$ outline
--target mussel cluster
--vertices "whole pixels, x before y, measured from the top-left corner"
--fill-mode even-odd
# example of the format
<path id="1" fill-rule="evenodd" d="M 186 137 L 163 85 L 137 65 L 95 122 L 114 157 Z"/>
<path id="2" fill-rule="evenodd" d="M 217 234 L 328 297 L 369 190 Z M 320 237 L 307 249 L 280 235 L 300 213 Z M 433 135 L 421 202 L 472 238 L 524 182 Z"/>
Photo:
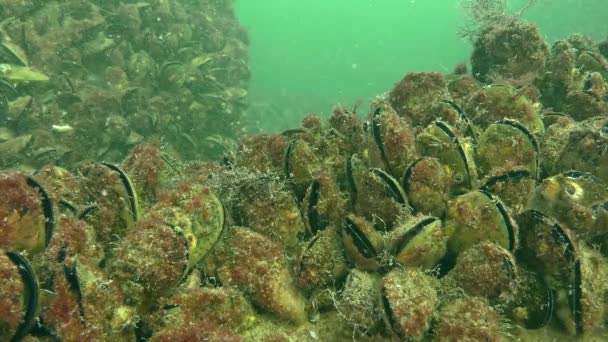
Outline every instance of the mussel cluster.
<path id="1" fill-rule="evenodd" d="M 213 158 L 223 153 L 225 140 L 236 137 L 246 102 L 249 73 L 247 52 L 248 38 L 235 17 L 231 0 L 179 1 L 156 0 L 146 1 L 69 1 L 0 0 L 0 167 L 30 171 L 50 162 L 71 166 L 85 159 L 119 162 L 133 146 L 144 141 L 161 141 L 172 149 L 174 155 L 187 159 Z"/>
<path id="2" fill-rule="evenodd" d="M 277 134 L 247 137 L 220 162 L 179 162 L 152 145 L 140 144 L 120 163 L 84 163 L 71 171 L 49 164 L 34 174 L 0 173 L 0 270 L 7 280 L 1 283 L 0 338 L 39 340 L 263 341 L 268 340 L 416 340 L 481 341 L 589 338 L 605 339 L 608 301 L 608 122 L 604 48 L 579 35 L 557 42 L 551 52 L 532 25 L 519 23 L 506 28 L 498 26 L 479 38 L 497 41 L 478 42 L 472 61 L 474 76 L 459 68 L 457 74 L 409 73 L 386 94 L 375 99 L 365 119 L 349 108 L 337 107 L 327 122 L 312 114 L 304 118 L 300 127 Z M 505 47 L 500 54 L 488 46 Z"/>

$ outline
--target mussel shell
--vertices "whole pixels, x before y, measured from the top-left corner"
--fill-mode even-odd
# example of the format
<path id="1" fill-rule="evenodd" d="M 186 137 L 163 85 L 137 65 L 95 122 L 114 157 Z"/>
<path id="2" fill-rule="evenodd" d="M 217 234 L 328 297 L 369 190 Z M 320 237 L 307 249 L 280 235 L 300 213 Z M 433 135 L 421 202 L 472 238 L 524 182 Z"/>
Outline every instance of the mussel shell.
<path id="1" fill-rule="evenodd" d="M 411 126 L 393 110 L 380 106 L 373 111 L 370 123 L 372 145 L 369 150 L 369 158 L 371 166 L 384 169 L 388 173 L 395 176 L 403 174 L 404 170 L 411 161 L 417 157 L 417 152 L 415 148 L 415 133 Z"/>
<path id="2" fill-rule="evenodd" d="M 28 62 L 24 52 L 16 45 L 7 41 L 0 43 L 0 63 L 4 63 L 22 66 L 27 66 Z"/>
<path id="3" fill-rule="evenodd" d="M 477 144 L 477 133 L 475 132 L 475 128 L 472 122 L 469 117 L 466 113 L 458 104 L 453 101 L 449 100 L 443 100 L 442 102 L 446 104 L 458 113 L 458 118 L 456 122 L 450 122 L 450 124 L 458 128 L 466 137 L 471 137 L 474 143 Z"/>
<path id="4" fill-rule="evenodd" d="M 569 333 L 575 335 L 592 335 L 599 328 L 604 328 L 606 306 L 603 300 L 607 289 L 606 284 L 606 278 L 608 275 L 608 264 L 604 256 L 598 251 L 584 243 L 580 243 L 578 252 L 578 257 L 573 264 L 569 274 L 561 288 L 560 295 L 557 304 L 563 309 L 558 311 L 558 317 L 565 326 Z M 565 314 L 566 308 L 569 309 L 569 315 Z"/>
<path id="5" fill-rule="evenodd" d="M 548 130 L 550 126 L 560 121 L 564 120 L 568 121 L 573 120 L 568 114 L 561 112 L 547 111 L 549 112 L 544 112 L 542 113 L 542 117 L 543 123 L 546 129 Z"/>
<path id="6" fill-rule="evenodd" d="M 320 166 L 320 162 L 312 147 L 305 140 L 295 139 L 291 139 L 285 151 L 284 157 L 283 170 L 285 178 L 293 184 L 294 193 L 295 193 L 299 201 L 301 201 L 308 186 L 314 177 Z"/>
<path id="7" fill-rule="evenodd" d="M 527 129 L 517 121 L 504 119 L 489 126 L 480 137 L 476 150 L 476 163 L 480 176 L 491 174 L 497 172 L 505 172 L 514 169 L 527 169 L 533 174 L 536 180 L 539 167 L 539 157 L 540 153 L 539 146 L 535 138 Z"/>
<path id="8" fill-rule="evenodd" d="M 481 241 L 490 241 L 512 252 L 517 248 L 518 231 L 517 224 L 511 217 L 508 211 L 502 202 L 490 193 L 483 191 L 474 191 L 457 197 L 448 204 L 448 211 L 446 221 L 446 231 L 449 237 L 448 247 L 451 254 L 456 254 Z"/>
<path id="9" fill-rule="evenodd" d="M 381 311 L 386 328 L 396 337 L 400 340 L 420 340 L 428 330 L 439 302 L 436 286 L 436 279 L 415 268 L 407 269 L 401 269 L 397 268 L 385 275 L 381 282 L 378 307 Z"/>
<path id="10" fill-rule="evenodd" d="M 526 269 L 520 268 L 517 296 L 514 302 L 509 305 L 511 316 L 514 320 L 520 322 L 527 329 L 539 329 L 545 327 L 553 317 L 555 306 L 554 292 L 547 284 L 541 275 L 532 271 Z M 523 311 L 523 317 L 518 317 L 521 311 Z"/>
<path id="11" fill-rule="evenodd" d="M 188 269 L 191 269 L 211 251 L 219 239 L 225 227 L 225 212 L 224 207 L 220 199 L 213 192 L 207 192 L 204 197 L 205 202 L 202 211 L 205 212 L 193 217 L 193 224 L 190 230 L 184 231 L 184 236 L 188 242 L 189 258 Z"/>
<path id="12" fill-rule="evenodd" d="M 382 132 L 382 125 L 381 118 L 382 108 L 378 107 L 380 108 L 376 108 L 373 114 L 371 122 L 371 129 L 373 137 L 374 142 L 379 151 L 380 156 L 385 166 L 388 169 L 390 165 L 388 157 L 385 150 L 384 142 L 384 138 Z"/>
<path id="13" fill-rule="evenodd" d="M 343 280 L 348 271 L 348 266 L 343 255 L 341 236 L 335 228 L 331 227 L 317 233 L 311 240 L 306 243 L 298 257 L 296 271 L 298 285 L 305 289 L 318 289 L 320 290 Z"/>
<path id="14" fill-rule="evenodd" d="M 304 222 L 308 232 L 313 237 L 318 231 L 323 229 L 327 226 L 328 222 L 326 218 L 322 216 L 319 210 L 318 205 L 320 198 L 320 183 L 318 179 L 313 179 L 304 199 Z"/>
<path id="15" fill-rule="evenodd" d="M 425 269 L 432 269 L 439 262 L 446 252 L 446 244 L 447 240 L 443 230 L 442 221 L 438 218 L 429 216 L 406 222 L 400 226 L 396 227 L 391 234 L 389 239 L 389 243 L 391 251 L 395 256 L 395 261 L 405 266 L 412 267 L 421 267 Z"/>
<path id="16" fill-rule="evenodd" d="M 608 74 L 608 62 L 604 59 L 602 55 L 597 52 L 591 51 L 583 51 L 578 55 L 577 65 L 582 71 L 593 72 L 600 72 L 605 78 Z"/>
<path id="17" fill-rule="evenodd" d="M 103 162 L 99 164 L 107 167 L 118 174 L 122 183 L 127 194 L 131 213 L 133 216 L 133 220 L 137 221 L 139 217 L 139 204 L 137 194 L 134 186 L 127 174 L 121 169 L 117 166 L 110 163 Z"/>
<path id="18" fill-rule="evenodd" d="M 341 223 L 347 210 L 346 206 L 347 200 L 343 194 L 339 189 L 334 176 L 330 173 L 322 172 L 319 176 L 315 177 L 307 190 L 302 203 L 301 211 L 305 227 L 309 236 L 314 236 L 317 232 L 326 228 L 330 225 L 337 226 Z"/>
<path id="19" fill-rule="evenodd" d="M 39 252 L 47 246 L 52 236 L 55 225 L 55 215 L 52 202 L 46 190 L 33 178 L 16 173 L 0 174 L 2 182 L 2 190 L 5 196 L 3 203 L 12 211 L 3 211 L 8 217 L 1 217 L 11 230 L 15 230 L 13 237 L 9 229 L 7 241 L 6 237 L 3 242 L 3 246 L 7 246 L 7 249 L 26 250 L 32 253 Z"/>
<path id="20" fill-rule="evenodd" d="M 441 121 L 435 121 L 432 125 L 428 126 L 424 131 L 417 136 L 417 144 L 420 154 L 426 156 L 435 157 L 439 159 L 441 163 L 449 167 L 449 171 L 452 175 L 453 183 L 451 192 L 456 195 L 466 192 L 474 187 L 477 175 L 472 154 L 472 146 L 465 143 L 449 125 Z"/>
<path id="21" fill-rule="evenodd" d="M 500 84 L 494 84 L 483 87 L 474 94 L 470 96 L 468 101 L 464 107 L 468 114 L 474 124 L 482 129 L 485 129 L 492 124 L 505 118 L 518 121 L 524 126 L 534 135 L 538 137 L 543 136 L 544 128 L 539 109 L 533 101 L 525 96 L 525 90 L 529 89 L 528 87 L 516 88 L 508 85 Z"/>
<path id="22" fill-rule="evenodd" d="M 384 249 L 382 236 L 374 228 L 372 224 L 368 222 L 363 218 L 350 215 L 345 218 L 341 229 L 341 233 L 345 251 L 350 260 L 359 268 L 363 270 L 374 271 L 380 267 L 379 262 L 379 258 Z"/>
<path id="23" fill-rule="evenodd" d="M 50 197 L 47 191 L 34 179 L 30 177 L 26 178 L 27 183 L 39 193 L 45 219 L 45 246 L 49 246 L 48 245 L 52 237 L 55 226 L 55 214 L 53 205 Z"/>
<path id="24" fill-rule="evenodd" d="M 578 258 L 578 248 L 570 232 L 554 219 L 535 209 L 529 209 L 519 214 L 516 219 L 520 228 L 521 247 L 517 252 L 517 258 L 519 262 L 531 267 L 535 271 L 550 276 L 558 278 L 563 277 L 572 267 Z"/>
<path id="25" fill-rule="evenodd" d="M 514 214 L 518 213 L 526 209 L 529 202 L 534 192 L 536 184 L 535 176 L 527 169 L 514 169 L 501 174 L 488 177 L 483 181 L 479 189 L 490 193 L 496 196 L 502 200 L 506 206 L 510 208 Z"/>
<path id="26" fill-rule="evenodd" d="M 75 297 L 79 312 L 80 317 L 84 323 L 86 322 L 86 318 L 85 314 L 82 288 L 79 273 L 78 263 L 74 260 L 71 265 L 65 262 L 62 265 L 63 275 L 73 296 Z"/>
<path id="27" fill-rule="evenodd" d="M 578 171 L 569 171 L 567 172 L 544 179 L 537 187 L 533 197 L 530 203 L 531 208 L 539 210 L 548 215 L 554 217 L 584 238 L 593 238 L 601 234 L 608 232 L 608 227 L 602 227 L 594 225 L 594 205 L 604 202 L 608 200 L 608 188 L 604 182 L 590 173 Z"/>
<path id="28" fill-rule="evenodd" d="M 364 173 L 358 182 L 358 187 L 357 196 L 355 200 L 355 212 L 373 222 L 377 229 L 383 231 L 388 231 L 392 229 L 395 222 L 403 213 L 412 211 L 408 204 L 407 197 L 398 181 L 382 169 L 373 168 Z"/>
<path id="29" fill-rule="evenodd" d="M 132 230 L 139 219 L 139 203 L 137 194 L 133 184 L 126 173 L 115 165 L 107 163 L 86 164 L 82 171 L 83 177 L 82 185 L 85 190 L 82 200 L 94 203 L 98 207 L 87 212 L 82 218 L 94 227 L 98 240 L 105 244 L 110 241 L 118 240 Z M 112 250 L 106 247 L 106 253 Z"/>
<path id="30" fill-rule="evenodd" d="M 15 265 L 18 269 L 24 285 L 24 291 L 23 296 L 25 313 L 22 321 L 18 327 L 11 340 L 12 341 L 19 341 L 28 334 L 34 325 L 38 309 L 39 301 L 39 287 L 38 280 L 35 273 L 28 260 L 22 254 L 12 251 L 14 252 L 7 252 L 7 256 Z"/>
<path id="31" fill-rule="evenodd" d="M 369 169 L 370 173 L 380 178 L 386 184 L 387 192 L 391 198 L 393 198 L 397 202 L 404 205 L 407 205 L 407 197 L 404 191 L 399 182 L 386 172 L 384 170 L 376 168 Z"/>
<path id="32" fill-rule="evenodd" d="M 410 164 L 403 177 L 402 184 L 404 190 L 412 208 L 421 213 L 440 217 L 444 216 L 448 199 L 451 182 L 451 177 L 446 171 L 444 166 L 437 158 L 423 157 Z"/>
<path id="33" fill-rule="evenodd" d="M 377 299 L 379 296 L 379 278 L 376 274 L 361 271 L 353 268 L 346 278 L 343 288 L 340 292 L 340 296 L 336 308 L 345 318 L 348 323 L 352 325 L 355 330 L 358 334 L 371 334 L 378 328 L 381 321 L 380 312 L 377 305 Z"/>
<path id="34" fill-rule="evenodd" d="M 360 182 L 363 172 L 365 172 L 365 167 L 360 159 L 356 153 L 347 158 L 344 164 L 345 174 L 346 188 L 350 191 L 352 199 L 356 199 L 358 191 L 360 187 Z"/>
<path id="35" fill-rule="evenodd" d="M 486 298 L 492 303 L 506 303 L 511 301 L 517 295 L 516 291 L 519 277 L 514 256 L 504 248 L 494 243 L 487 241 L 483 241 L 468 248 L 460 253 L 457 258 L 454 268 L 448 273 L 447 277 L 452 280 L 470 296 L 477 296 Z"/>

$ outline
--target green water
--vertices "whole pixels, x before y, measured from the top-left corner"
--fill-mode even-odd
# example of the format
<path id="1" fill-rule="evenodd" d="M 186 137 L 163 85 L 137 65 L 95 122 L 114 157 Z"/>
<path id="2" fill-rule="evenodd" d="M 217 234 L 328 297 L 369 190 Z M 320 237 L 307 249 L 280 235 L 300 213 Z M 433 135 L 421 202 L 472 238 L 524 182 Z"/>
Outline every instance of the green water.
<path id="1" fill-rule="evenodd" d="M 236 8 L 241 21 L 250 33 L 251 43 L 250 52 L 253 75 L 251 90 L 253 103 L 263 103 L 274 109 L 264 116 L 264 109 L 257 111 L 254 124 L 260 129 L 274 131 L 296 125 L 304 113 L 312 112 L 327 115 L 335 104 L 352 105 L 358 101 L 365 105 L 370 98 L 386 91 L 408 71 L 432 71 L 450 72 L 456 63 L 467 61 L 471 51 L 470 43 L 457 35 L 463 23 L 463 14 L 458 0 L 314 0 L 305 1 L 285 0 L 236 0 Z M 573 33 L 585 33 L 598 40 L 608 36 L 608 3 L 604 0 L 541 0 L 540 4 L 526 12 L 525 18 L 538 24 L 549 43 Z M 511 1 L 512 7 L 518 7 L 522 1 Z"/>

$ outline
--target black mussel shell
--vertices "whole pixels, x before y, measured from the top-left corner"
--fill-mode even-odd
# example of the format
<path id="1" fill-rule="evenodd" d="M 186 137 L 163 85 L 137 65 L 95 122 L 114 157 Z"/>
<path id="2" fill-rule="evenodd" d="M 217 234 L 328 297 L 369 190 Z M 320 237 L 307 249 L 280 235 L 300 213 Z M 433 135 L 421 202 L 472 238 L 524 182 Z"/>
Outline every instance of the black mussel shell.
<path id="1" fill-rule="evenodd" d="M 520 268 L 519 276 L 518 291 L 518 296 L 513 304 L 513 308 L 524 308 L 526 313 L 525 319 L 522 323 L 526 329 L 539 329 L 546 326 L 552 318 L 555 310 L 555 302 L 554 291 L 550 288 L 541 275 L 530 270 Z M 517 315 L 514 311 L 512 314 Z"/>
<path id="2" fill-rule="evenodd" d="M 517 182 L 523 179 L 530 178 L 534 175 L 529 170 L 525 169 L 517 169 L 519 170 L 514 170 L 501 174 L 487 178 L 480 186 L 480 190 L 481 190 L 493 193 L 492 189 L 497 185 L 506 183 Z"/>
<path id="3" fill-rule="evenodd" d="M 370 169 L 370 173 L 380 178 L 385 184 L 387 188 L 387 192 L 390 197 L 398 203 L 405 205 L 408 205 L 407 198 L 405 192 L 397 180 L 390 175 L 385 171 L 381 169 L 377 168 Z"/>
<path id="4" fill-rule="evenodd" d="M 520 228 L 521 233 L 520 236 L 522 240 L 521 244 L 522 248 L 518 252 L 518 261 L 524 263 L 528 264 L 533 267 L 536 271 L 541 272 L 545 271 L 543 265 L 538 265 L 537 261 L 536 251 L 530 249 L 526 241 L 529 235 L 536 237 L 544 230 L 549 230 L 545 236 L 553 240 L 554 243 L 560 246 L 554 253 L 560 252 L 563 255 L 558 257 L 563 257 L 568 264 L 572 265 L 578 258 L 578 253 L 576 245 L 568 232 L 555 220 L 547 216 L 540 211 L 535 209 L 529 209 L 519 214 L 516 219 Z M 563 268 L 569 268 L 568 266 Z"/>
<path id="5" fill-rule="evenodd" d="M 511 217 L 507 209 L 503 203 L 497 197 L 486 191 L 480 190 L 479 191 L 495 203 L 495 205 L 503 219 L 505 223 L 506 228 L 508 232 L 509 243 L 507 249 L 512 253 L 515 249 L 517 241 L 516 240 L 516 230 L 515 223 Z"/>
<path id="6" fill-rule="evenodd" d="M 43 209 L 43 213 L 45 218 L 45 246 L 49 245 L 55 226 L 55 214 L 53 205 L 50 197 L 47 191 L 34 179 L 30 177 L 26 177 L 26 181 L 28 185 L 38 192 L 41 200 L 41 204 Z"/>
<path id="7" fill-rule="evenodd" d="M 110 169 L 118 174 L 123 185 L 125 189 L 129 200 L 130 210 L 134 220 L 137 221 L 139 217 L 139 208 L 137 196 L 135 189 L 130 179 L 124 171 L 117 166 L 110 163 L 103 162 L 99 163 Z"/>
<path id="8" fill-rule="evenodd" d="M 344 223 L 343 230 L 352 240 L 355 246 L 362 256 L 366 258 L 373 258 L 377 257 L 378 253 L 372 242 L 363 230 L 359 228 L 356 222 L 350 218 L 346 217 Z"/>
<path id="9" fill-rule="evenodd" d="M 25 314 L 23 320 L 12 338 L 11 341 L 19 341 L 28 334 L 34 325 L 39 303 L 39 287 L 38 280 L 35 273 L 28 260 L 24 256 L 17 252 L 11 251 L 13 252 L 7 252 L 7 256 L 15 265 L 18 269 L 24 285 L 24 301 Z"/>
<path id="10" fill-rule="evenodd" d="M 443 100 L 442 102 L 446 103 L 451 107 L 458 112 L 460 120 L 464 123 L 464 127 L 462 127 L 462 132 L 467 136 L 471 137 L 474 143 L 476 143 L 477 139 L 476 135 L 474 131 L 472 122 L 464 110 L 457 104 L 453 101 L 449 100 Z"/>
<path id="11" fill-rule="evenodd" d="M 319 212 L 318 208 L 318 204 L 321 196 L 320 191 L 320 184 L 319 180 L 315 178 L 311 183 L 307 192 L 308 201 L 305 200 L 304 202 L 306 206 L 304 209 L 304 222 L 308 231 L 311 236 L 313 236 L 319 231 L 327 227 L 329 223 L 325 217 Z"/>
<path id="12" fill-rule="evenodd" d="M 86 322 L 85 312 L 83 302 L 83 297 L 82 290 L 78 273 L 78 267 L 76 261 L 71 266 L 64 262 L 62 266 L 64 276 L 66 280 L 70 290 L 75 297 L 78 305 L 79 311 L 80 316 L 83 322 Z"/>
<path id="13" fill-rule="evenodd" d="M 421 220 L 408 230 L 404 235 L 400 237 L 398 242 L 395 244 L 394 251 L 396 253 L 398 253 L 408 246 L 411 241 L 433 223 L 440 219 L 436 217 L 428 217 Z"/>
<path id="14" fill-rule="evenodd" d="M 384 165 L 388 168 L 390 165 L 388 158 L 386 154 L 383 139 L 382 127 L 381 120 L 380 116 L 383 110 L 379 107 L 375 109 L 373 114 L 372 119 L 371 125 L 373 138 L 374 142 L 378 149 L 381 158 Z"/>
<path id="15" fill-rule="evenodd" d="M 345 173 L 346 177 L 346 187 L 351 192 L 352 198 L 356 198 L 358 190 L 358 180 L 359 174 L 362 168 L 362 163 L 356 154 L 354 154 L 347 158 L 344 164 Z"/>

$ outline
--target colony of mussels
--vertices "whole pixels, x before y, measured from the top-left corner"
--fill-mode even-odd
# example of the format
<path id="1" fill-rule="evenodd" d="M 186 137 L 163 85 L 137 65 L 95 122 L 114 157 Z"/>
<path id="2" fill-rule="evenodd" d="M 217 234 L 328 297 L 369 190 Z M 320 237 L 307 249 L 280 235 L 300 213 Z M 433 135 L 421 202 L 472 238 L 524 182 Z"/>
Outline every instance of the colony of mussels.
<path id="1" fill-rule="evenodd" d="M 572 36 L 549 47 L 532 24 L 518 22 L 485 30 L 475 43 L 470 72 L 460 65 L 453 74 L 407 73 L 388 93 L 373 100 L 368 116 L 357 115 L 356 109 L 337 107 L 327 123 L 314 115 L 306 116 L 300 127 L 278 134 L 247 137 L 219 163 L 178 161 L 153 144 L 138 144 L 120 164 L 87 161 L 69 170 L 50 164 L 32 174 L 9 172 L 0 174 L 0 339 L 18 341 L 282 341 L 415 340 L 464 341 L 605 339 L 608 314 L 608 41 L 597 44 L 583 36 Z"/>
<path id="2" fill-rule="evenodd" d="M 239 25 L 234 13 L 231 0 L 172 1 L 166 0 L 133 1 L 107 0 L 0 0 L 0 168 L 18 167 L 22 170 L 34 170 L 50 162 L 71 166 L 84 159 L 119 162 L 136 143 L 161 141 L 172 154 L 189 160 L 221 155 L 222 147 L 218 136 L 230 138 L 236 136 L 245 106 L 246 86 L 249 76 L 247 57 L 248 35 Z"/>

